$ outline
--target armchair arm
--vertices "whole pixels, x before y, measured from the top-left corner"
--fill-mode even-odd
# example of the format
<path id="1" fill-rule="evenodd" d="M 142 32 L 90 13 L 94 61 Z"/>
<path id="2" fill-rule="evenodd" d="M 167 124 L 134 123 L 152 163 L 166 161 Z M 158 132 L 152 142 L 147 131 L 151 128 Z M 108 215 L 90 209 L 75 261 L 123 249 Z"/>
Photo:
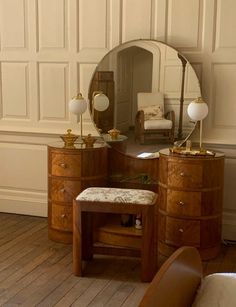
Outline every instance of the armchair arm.
<path id="1" fill-rule="evenodd" d="M 139 110 L 136 115 L 135 120 L 135 125 L 136 127 L 136 123 L 140 128 L 144 129 L 144 112 L 143 110 Z"/>
<path id="2" fill-rule="evenodd" d="M 175 122 L 175 113 L 172 109 L 171 111 L 169 111 L 166 113 L 165 113 L 164 117 L 167 119 L 172 120 L 170 121 Z"/>

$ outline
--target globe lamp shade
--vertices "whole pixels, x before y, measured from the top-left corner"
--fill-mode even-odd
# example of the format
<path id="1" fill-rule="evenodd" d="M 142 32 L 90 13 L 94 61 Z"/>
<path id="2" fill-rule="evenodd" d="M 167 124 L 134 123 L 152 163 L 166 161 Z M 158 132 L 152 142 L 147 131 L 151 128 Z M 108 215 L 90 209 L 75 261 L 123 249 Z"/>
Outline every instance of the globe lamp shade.
<path id="1" fill-rule="evenodd" d="M 201 97 L 200 97 L 193 101 L 188 105 L 187 112 L 190 118 L 195 121 L 200 121 L 204 119 L 207 116 L 208 112 L 208 105 L 203 101 Z"/>
<path id="2" fill-rule="evenodd" d="M 93 99 L 93 107 L 96 111 L 100 111 L 101 112 L 106 110 L 109 106 L 109 101 L 108 97 L 104 94 L 102 93 L 98 93 L 100 94 L 96 94 Z"/>
<path id="3" fill-rule="evenodd" d="M 72 113 L 77 115 L 81 115 L 86 111 L 87 107 L 87 103 L 86 101 L 81 94 L 78 94 L 76 97 L 69 101 L 69 111 Z"/>

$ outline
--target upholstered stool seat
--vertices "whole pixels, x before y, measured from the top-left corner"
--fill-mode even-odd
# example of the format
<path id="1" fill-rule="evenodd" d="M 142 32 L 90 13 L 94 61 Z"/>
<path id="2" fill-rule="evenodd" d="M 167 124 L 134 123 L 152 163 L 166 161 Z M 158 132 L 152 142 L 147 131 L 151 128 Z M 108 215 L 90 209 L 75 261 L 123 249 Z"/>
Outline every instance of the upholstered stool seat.
<path id="1" fill-rule="evenodd" d="M 150 281 L 153 277 L 157 269 L 157 223 L 156 212 L 157 194 L 151 191 L 135 189 L 108 188 L 92 187 L 81 192 L 73 202 L 73 264 L 74 274 L 78 276 L 82 276 L 82 260 L 88 260 L 92 259 L 93 254 L 108 254 L 120 256 L 139 256 L 141 259 L 141 281 Z M 137 215 L 141 216 L 142 222 L 142 230 L 140 230 L 140 238 L 141 242 L 139 250 L 135 250 L 132 246 L 131 248 L 119 246 L 103 246 L 96 247 L 94 240 L 94 233 L 96 230 L 94 225 L 98 225 L 99 213 L 105 214 L 124 214 Z"/>

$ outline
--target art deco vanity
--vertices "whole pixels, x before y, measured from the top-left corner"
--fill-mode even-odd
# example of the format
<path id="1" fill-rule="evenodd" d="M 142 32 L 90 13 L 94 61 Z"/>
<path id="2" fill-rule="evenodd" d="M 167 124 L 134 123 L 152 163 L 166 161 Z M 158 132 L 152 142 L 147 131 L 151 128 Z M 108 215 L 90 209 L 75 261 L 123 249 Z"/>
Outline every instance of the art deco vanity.
<path id="1" fill-rule="evenodd" d="M 159 193 L 159 231 L 158 235 L 159 251 L 167 256 L 181 245 L 188 245 L 197 246 L 204 260 L 216 256 L 220 249 L 223 182 L 223 170 L 224 160 L 223 155 L 192 157 L 170 154 L 168 149 L 172 144 L 160 145 L 158 139 L 151 145 L 147 144 L 141 145 L 134 142 L 134 134 L 135 116 L 137 112 L 137 93 L 142 92 L 152 92 L 159 91 L 164 94 L 165 107 L 167 111 L 174 111 L 179 119 L 179 127 L 175 134 L 181 137 L 189 132 L 192 126 L 186 114 L 187 105 L 194 99 L 201 95 L 199 82 L 193 69 L 187 60 L 174 49 L 162 43 L 149 40 L 139 40 L 125 43 L 115 48 L 104 57 L 95 70 L 89 89 L 90 107 L 92 111 L 92 118 L 97 128 L 101 128 L 103 134 L 107 137 L 108 129 L 116 128 L 121 131 L 122 138 L 108 142 L 108 146 L 95 144 L 93 148 L 81 148 L 66 149 L 56 145 L 48 147 L 49 193 L 49 235 L 51 239 L 67 243 L 71 242 L 72 220 L 72 199 L 88 186 L 110 186 L 114 187 L 147 189 Z M 109 98 L 110 104 L 106 111 L 99 112 L 93 109 L 93 102 L 94 92 L 102 92 Z M 108 228 L 104 227 L 98 230 L 100 236 L 107 243 L 116 228 Z M 155 152 L 164 147 L 168 148 L 160 152 L 160 158 L 155 155 L 146 159 L 138 158 L 137 154 L 148 151 Z M 124 228 L 115 233 L 118 238 Z"/>

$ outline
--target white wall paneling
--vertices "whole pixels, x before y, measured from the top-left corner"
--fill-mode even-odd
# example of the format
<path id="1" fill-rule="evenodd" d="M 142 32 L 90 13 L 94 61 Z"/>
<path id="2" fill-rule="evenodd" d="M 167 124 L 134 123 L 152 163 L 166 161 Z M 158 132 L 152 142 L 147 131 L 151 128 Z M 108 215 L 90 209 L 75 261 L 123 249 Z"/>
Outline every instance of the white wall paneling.
<path id="1" fill-rule="evenodd" d="M 225 64 L 221 63 L 222 64 L 217 64 L 213 65 L 213 98 L 214 104 L 212 109 L 213 123 L 213 127 L 222 127 L 222 129 L 236 129 L 236 122 L 235 118 L 236 110 L 236 105 L 235 101 L 236 93 L 236 86 L 235 88 L 236 80 L 236 64 L 229 63 Z"/>
<path id="2" fill-rule="evenodd" d="M 46 208 L 47 188 L 47 155 L 46 146 L 39 145 L 0 143 L 0 167 L 2 176 L 0 178 L 0 207 L 2 212 L 18 212 L 24 214 L 40 215 L 45 216 L 47 212 Z"/>
<path id="3" fill-rule="evenodd" d="M 2 62 L 1 65 L 1 74 L 2 88 L 1 92 L 2 98 L 2 119 L 10 118 L 15 119 L 22 119 L 26 120 L 30 118 L 29 97 L 29 72 L 28 63 L 24 63 Z"/>
<path id="4" fill-rule="evenodd" d="M 68 92 L 68 63 L 51 63 L 39 63 L 39 120 L 42 121 L 47 120 L 51 121 L 55 120 L 68 121 L 68 99 L 69 101 Z M 53 88 L 56 91 L 52 91 Z"/>
<path id="5" fill-rule="evenodd" d="M 37 15 L 38 25 L 37 29 L 38 31 L 37 35 L 38 41 L 38 49 L 41 51 L 49 49 L 55 49 L 59 50 L 67 49 L 68 47 L 68 0 L 37 0 Z"/>
<path id="6" fill-rule="evenodd" d="M 0 16 L 1 38 L 0 36 L 1 42 L 1 48 L 3 51 L 12 50 L 26 50 L 28 47 L 28 19 L 27 0 L 0 0 Z"/>
<path id="7" fill-rule="evenodd" d="M 122 3 L 122 42 L 134 39 L 143 38 L 150 38 L 151 34 L 151 27 L 152 21 L 151 16 L 152 18 L 151 12 L 152 4 L 151 0 L 131 0 L 127 1 L 123 0 Z"/>
<path id="8" fill-rule="evenodd" d="M 79 49 L 100 48 L 107 48 L 108 37 L 107 16 L 107 0 L 93 1 L 95 0 L 79 0 L 79 30 L 80 28 L 79 37 Z"/>
<path id="9" fill-rule="evenodd" d="M 185 49 L 201 50 L 202 30 L 202 0 L 167 0 L 168 5 L 167 12 L 167 42 L 172 45 L 180 48 Z"/>
<path id="10" fill-rule="evenodd" d="M 234 31 L 231 30 L 236 28 L 236 24 L 235 11 L 234 6 L 235 8 L 235 1 L 233 0 L 218 0 L 216 1 L 215 20 L 215 40 L 214 51 L 215 51 L 222 48 L 228 48 L 232 49 L 232 48 L 236 49 L 236 36 L 234 35 Z"/>

